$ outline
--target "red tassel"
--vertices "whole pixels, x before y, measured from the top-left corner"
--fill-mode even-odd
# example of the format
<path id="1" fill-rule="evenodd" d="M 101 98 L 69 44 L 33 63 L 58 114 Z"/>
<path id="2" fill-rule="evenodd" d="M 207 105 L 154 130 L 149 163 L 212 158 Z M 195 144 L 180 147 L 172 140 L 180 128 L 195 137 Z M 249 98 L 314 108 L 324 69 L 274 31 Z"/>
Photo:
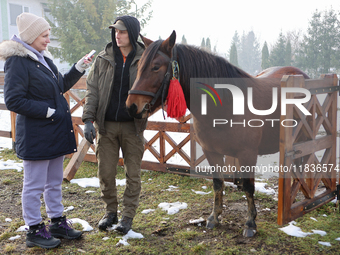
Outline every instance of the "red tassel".
<path id="1" fill-rule="evenodd" d="M 187 107 L 184 95 L 183 90 L 178 80 L 174 78 L 172 78 L 170 82 L 169 87 L 167 98 L 167 116 L 173 118 L 179 118 L 185 115 Z"/>

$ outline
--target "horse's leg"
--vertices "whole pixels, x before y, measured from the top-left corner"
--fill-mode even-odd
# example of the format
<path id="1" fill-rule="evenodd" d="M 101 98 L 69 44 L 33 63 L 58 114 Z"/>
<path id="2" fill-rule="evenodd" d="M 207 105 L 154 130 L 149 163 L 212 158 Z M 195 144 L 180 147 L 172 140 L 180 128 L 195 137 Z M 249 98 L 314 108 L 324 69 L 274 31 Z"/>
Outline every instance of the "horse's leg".
<path id="1" fill-rule="evenodd" d="M 218 225 L 219 221 L 218 216 L 222 213 L 223 207 L 223 195 L 224 185 L 224 181 L 221 177 L 217 176 L 217 173 L 213 173 L 213 178 L 214 198 L 214 203 L 212 212 L 208 218 L 207 221 L 206 227 L 210 229 L 211 229 Z"/>
<path id="2" fill-rule="evenodd" d="M 247 200 L 248 204 L 247 220 L 245 224 L 245 228 L 243 233 L 244 237 L 253 237 L 256 233 L 257 227 L 255 221 L 255 219 L 257 215 L 256 206 L 255 208 L 254 193 L 255 189 L 254 182 L 254 173 L 242 173 L 243 175 L 243 189 L 246 195 Z M 243 166 L 247 166 L 251 167 L 256 165 L 257 155 L 257 153 L 249 153 L 244 157 L 239 158 L 240 165 Z"/>
<path id="3" fill-rule="evenodd" d="M 214 198 L 214 202 L 213 209 L 211 214 L 208 218 L 206 227 L 210 229 L 211 229 L 218 225 L 219 221 L 218 216 L 222 213 L 223 207 L 223 196 L 224 184 L 224 180 L 221 172 L 214 171 L 216 172 L 213 172 L 213 178 Z M 205 156 L 206 156 L 210 166 L 218 166 L 222 167 L 224 166 L 223 155 L 216 153 L 215 153 L 204 151 Z"/>
<path id="4" fill-rule="evenodd" d="M 251 237 L 255 235 L 256 233 L 257 227 L 255 221 L 255 219 L 257 215 L 257 213 L 254 201 L 254 188 L 255 190 L 254 182 L 254 178 L 248 178 L 248 175 L 243 181 L 243 189 L 245 192 L 247 199 L 248 205 L 248 209 L 247 216 L 248 216 L 247 220 L 243 234 L 246 237 Z"/>

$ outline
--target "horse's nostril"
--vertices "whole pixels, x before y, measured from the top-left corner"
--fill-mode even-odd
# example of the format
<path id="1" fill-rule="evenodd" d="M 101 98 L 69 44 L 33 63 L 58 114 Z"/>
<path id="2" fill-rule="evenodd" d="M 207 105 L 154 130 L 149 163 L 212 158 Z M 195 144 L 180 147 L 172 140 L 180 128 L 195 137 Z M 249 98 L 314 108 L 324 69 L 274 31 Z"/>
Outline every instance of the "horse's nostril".
<path id="1" fill-rule="evenodd" d="M 130 107 L 127 107 L 128 112 L 131 117 L 135 117 L 135 116 L 137 112 L 137 108 L 136 104 L 133 103 Z"/>

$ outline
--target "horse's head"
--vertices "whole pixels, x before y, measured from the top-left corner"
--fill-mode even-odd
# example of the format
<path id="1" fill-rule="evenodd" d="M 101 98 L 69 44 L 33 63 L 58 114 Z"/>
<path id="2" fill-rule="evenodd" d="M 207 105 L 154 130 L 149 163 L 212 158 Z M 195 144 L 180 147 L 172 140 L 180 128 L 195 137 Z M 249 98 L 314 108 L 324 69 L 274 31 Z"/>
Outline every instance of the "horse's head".
<path id="1" fill-rule="evenodd" d="M 159 40 L 154 42 L 142 36 L 141 37 L 146 47 L 146 48 L 139 62 L 138 68 L 137 77 L 130 91 L 126 102 L 126 106 L 130 115 L 135 118 L 146 118 L 149 111 L 151 113 L 160 107 L 166 97 L 168 87 L 172 73 L 171 63 L 172 54 L 172 50 L 175 44 L 176 38 L 176 34 L 174 30 L 171 35 L 165 41 Z"/>

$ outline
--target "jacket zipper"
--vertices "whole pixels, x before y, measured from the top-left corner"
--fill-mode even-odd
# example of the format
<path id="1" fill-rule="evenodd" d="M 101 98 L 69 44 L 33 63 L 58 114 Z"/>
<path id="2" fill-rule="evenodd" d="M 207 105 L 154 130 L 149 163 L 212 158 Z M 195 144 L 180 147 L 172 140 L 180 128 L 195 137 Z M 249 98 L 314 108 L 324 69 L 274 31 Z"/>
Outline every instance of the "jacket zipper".
<path id="1" fill-rule="evenodd" d="M 115 121 L 119 120 L 118 119 L 118 114 L 120 106 L 121 100 L 121 94 L 123 83 L 123 76 L 125 67 L 125 63 L 123 63 L 123 66 L 121 76 L 121 81 L 120 85 L 119 94 L 118 107 L 116 112 Z"/>

